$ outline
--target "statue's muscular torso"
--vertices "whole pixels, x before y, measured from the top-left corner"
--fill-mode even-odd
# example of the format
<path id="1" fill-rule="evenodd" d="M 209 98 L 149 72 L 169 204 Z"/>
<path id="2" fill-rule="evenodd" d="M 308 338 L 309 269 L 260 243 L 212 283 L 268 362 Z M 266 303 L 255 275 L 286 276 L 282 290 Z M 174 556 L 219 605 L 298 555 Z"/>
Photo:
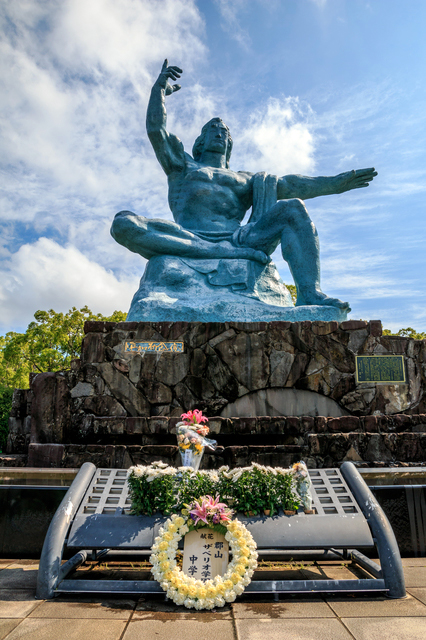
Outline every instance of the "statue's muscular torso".
<path id="1" fill-rule="evenodd" d="M 235 172 L 229 169 L 208 167 L 193 160 L 189 155 L 185 153 L 185 165 L 183 170 L 174 172 L 168 175 L 169 191 L 169 205 L 176 222 L 187 230 L 198 231 L 232 233 L 238 228 L 252 202 L 252 174 L 245 172 Z"/>

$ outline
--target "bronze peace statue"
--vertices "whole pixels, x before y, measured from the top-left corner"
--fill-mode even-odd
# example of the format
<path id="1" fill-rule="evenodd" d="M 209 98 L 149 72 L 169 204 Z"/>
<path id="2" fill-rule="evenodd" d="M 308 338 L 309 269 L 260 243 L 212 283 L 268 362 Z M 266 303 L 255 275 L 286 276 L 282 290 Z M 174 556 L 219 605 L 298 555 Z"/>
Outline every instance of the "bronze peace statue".
<path id="1" fill-rule="evenodd" d="M 147 132 L 158 160 L 168 178 L 168 202 L 175 221 L 148 218 L 128 211 L 119 211 L 113 222 L 111 233 L 115 240 L 148 260 L 145 271 L 131 305 L 127 320 L 166 321 L 207 321 L 345 320 L 350 309 L 348 303 L 327 296 L 320 288 L 320 264 L 318 235 L 303 201 L 323 195 L 339 194 L 354 189 L 367 187 L 377 173 L 373 168 L 354 170 L 331 177 L 308 177 L 297 175 L 277 176 L 261 172 L 233 171 L 229 166 L 233 142 L 228 128 L 218 116 L 205 124 L 189 155 L 178 138 L 167 130 L 166 98 L 181 88 L 179 84 L 170 84 L 181 77 L 182 71 L 178 66 L 168 66 L 167 59 L 152 89 L 147 112 Z M 295 306 L 270 257 L 278 246 L 291 271 L 297 291 L 297 301 Z M 241 224 L 250 207 L 251 215 L 247 224 Z"/>

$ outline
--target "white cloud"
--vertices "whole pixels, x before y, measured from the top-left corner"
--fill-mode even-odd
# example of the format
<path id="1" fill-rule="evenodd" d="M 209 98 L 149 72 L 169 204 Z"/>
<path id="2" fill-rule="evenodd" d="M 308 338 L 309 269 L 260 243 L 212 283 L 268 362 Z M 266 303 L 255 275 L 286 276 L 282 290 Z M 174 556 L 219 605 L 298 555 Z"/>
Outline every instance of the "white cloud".
<path id="1" fill-rule="evenodd" d="M 3 153 L 13 174 L 32 180 L 40 188 L 31 195 L 41 209 L 47 192 L 54 185 L 84 197 L 94 197 L 100 194 L 111 196 L 132 193 L 143 172 L 147 183 L 158 180 L 158 172 L 143 164 L 147 153 L 144 125 L 146 103 L 155 74 L 159 72 L 163 56 L 168 55 L 191 71 L 193 57 L 202 60 L 206 50 L 199 37 L 203 31 L 203 23 L 193 0 L 165 0 L 160 3 L 126 0 L 70 0 L 27 3 L 16 0 L 0 9 L 0 18 L 5 35 L 2 41 L 0 71 L 4 84 L 0 100 Z M 12 184 L 6 194 L 12 206 L 1 209 L 9 214 L 14 207 L 20 216 L 21 207 L 15 207 L 16 193 Z"/>
<path id="2" fill-rule="evenodd" d="M 248 50 L 251 41 L 247 30 L 243 29 L 240 23 L 242 13 L 247 0 L 215 0 L 215 3 L 218 7 L 222 20 L 221 25 L 224 31 L 240 45 L 243 49 Z"/>
<path id="3" fill-rule="evenodd" d="M 74 306 L 79 308 L 87 304 L 93 312 L 109 315 L 115 310 L 127 311 L 138 284 L 137 277 L 127 281 L 121 281 L 103 267 L 87 258 L 74 247 L 63 247 L 48 238 L 41 238 L 34 243 L 22 245 L 16 253 L 12 254 L 10 262 L 7 268 L 0 269 L 0 301 L 2 310 L 0 320 L 0 331 L 7 331 L 11 324 L 24 327 L 31 321 L 36 310 L 52 308 L 58 312 L 64 312 Z"/>
<path id="4" fill-rule="evenodd" d="M 242 165 L 238 168 L 254 171 L 266 171 L 280 176 L 292 173 L 300 173 L 304 174 L 312 172 L 315 166 L 314 156 L 315 148 L 314 136 L 311 129 L 310 120 L 312 116 L 312 112 L 308 105 L 304 105 L 296 98 L 289 97 L 280 99 L 270 98 L 265 105 L 250 115 L 248 122 L 240 122 L 236 134 L 235 156 L 234 161 Z"/>

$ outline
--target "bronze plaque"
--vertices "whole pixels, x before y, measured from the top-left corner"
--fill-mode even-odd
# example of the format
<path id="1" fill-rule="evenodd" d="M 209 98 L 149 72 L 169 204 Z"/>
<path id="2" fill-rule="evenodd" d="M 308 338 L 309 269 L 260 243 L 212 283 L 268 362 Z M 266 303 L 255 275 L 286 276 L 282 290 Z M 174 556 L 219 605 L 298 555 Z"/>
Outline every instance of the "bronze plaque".
<path id="1" fill-rule="evenodd" d="M 125 352 L 133 352 L 137 353 L 150 352 L 164 353 L 162 352 L 180 353 L 184 352 L 184 342 L 170 342 L 148 341 L 141 342 L 135 341 L 125 341 Z"/>
<path id="2" fill-rule="evenodd" d="M 362 383 L 391 384 L 406 384 L 404 357 L 403 355 L 373 355 L 369 356 L 356 356 L 356 383 Z"/>

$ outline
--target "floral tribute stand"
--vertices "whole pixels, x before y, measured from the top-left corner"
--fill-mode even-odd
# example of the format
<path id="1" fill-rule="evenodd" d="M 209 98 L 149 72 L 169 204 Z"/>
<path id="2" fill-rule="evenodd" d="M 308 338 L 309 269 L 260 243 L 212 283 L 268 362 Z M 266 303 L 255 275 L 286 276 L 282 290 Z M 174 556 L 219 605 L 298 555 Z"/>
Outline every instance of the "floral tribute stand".
<path id="1" fill-rule="evenodd" d="M 340 469 L 308 469 L 300 462 L 291 469 L 264 467 L 257 464 L 235 469 L 199 470 L 204 446 L 215 447 L 217 442 L 206 439 L 208 432 L 201 412 L 188 412 L 176 431 L 184 466 L 175 468 L 161 462 L 124 469 L 97 469 L 91 462 L 83 464 L 52 520 L 46 536 L 40 560 L 36 595 L 45 600 L 66 593 L 125 594 L 147 594 L 163 592 L 177 604 L 196 609 L 211 609 L 232 601 L 245 590 L 250 593 L 311 593 L 380 591 L 394 598 L 402 598 L 406 594 L 401 558 L 394 534 L 381 508 L 352 462 L 344 462 Z M 346 580 L 252 580 L 258 555 L 287 555 L 295 550 L 306 550 L 339 555 L 359 565 L 367 573 L 365 578 Z M 93 560 L 117 549 L 150 555 L 154 580 L 117 580 L 75 579 L 73 572 L 85 562 L 90 551 Z M 380 557 L 380 567 L 361 552 L 366 548 Z M 189 535 L 198 539 L 196 548 L 190 538 L 185 543 L 183 565 L 180 558 L 183 539 Z M 223 561 L 223 565 L 213 566 L 213 559 Z M 229 544 L 229 556 L 226 560 L 225 542 Z M 62 563 L 65 552 L 71 558 Z"/>

